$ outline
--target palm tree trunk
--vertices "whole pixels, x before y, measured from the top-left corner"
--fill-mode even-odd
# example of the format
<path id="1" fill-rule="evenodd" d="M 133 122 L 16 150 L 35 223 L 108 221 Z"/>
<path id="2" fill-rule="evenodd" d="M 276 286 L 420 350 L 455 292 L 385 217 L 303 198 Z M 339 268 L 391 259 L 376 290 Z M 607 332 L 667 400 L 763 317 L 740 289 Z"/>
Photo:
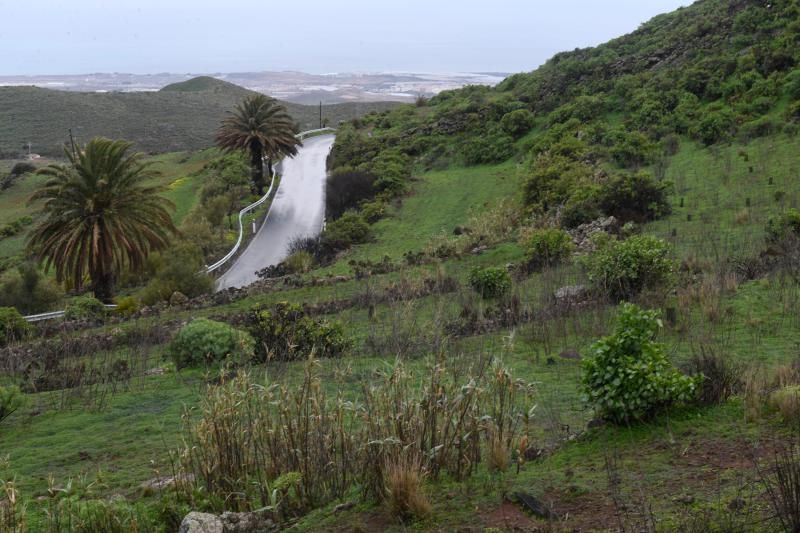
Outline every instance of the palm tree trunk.
<path id="1" fill-rule="evenodd" d="M 92 290 L 96 298 L 104 303 L 109 303 L 112 301 L 114 289 L 114 278 L 113 273 L 108 273 L 96 273 L 90 277 L 92 277 Z"/>
<path id="2" fill-rule="evenodd" d="M 262 151 L 261 146 L 257 146 L 253 145 L 250 150 L 251 159 L 250 163 L 251 167 L 251 177 L 254 190 L 259 197 L 264 195 L 264 175 Z"/>

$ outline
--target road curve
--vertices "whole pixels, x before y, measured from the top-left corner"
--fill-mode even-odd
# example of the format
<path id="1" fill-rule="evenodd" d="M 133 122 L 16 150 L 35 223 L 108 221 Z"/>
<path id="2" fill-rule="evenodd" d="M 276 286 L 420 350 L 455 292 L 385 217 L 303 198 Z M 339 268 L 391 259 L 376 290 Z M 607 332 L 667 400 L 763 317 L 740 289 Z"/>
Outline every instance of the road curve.
<path id="1" fill-rule="evenodd" d="M 282 161 L 282 179 L 267 218 L 247 247 L 223 276 L 217 281 L 217 289 L 221 290 L 232 287 L 243 287 L 257 280 L 256 271 L 278 263 L 286 257 L 290 241 L 296 237 L 317 235 L 321 230 L 324 219 L 325 199 L 326 159 L 334 141 L 334 135 L 321 135 L 304 140 L 302 146 L 295 157 Z"/>

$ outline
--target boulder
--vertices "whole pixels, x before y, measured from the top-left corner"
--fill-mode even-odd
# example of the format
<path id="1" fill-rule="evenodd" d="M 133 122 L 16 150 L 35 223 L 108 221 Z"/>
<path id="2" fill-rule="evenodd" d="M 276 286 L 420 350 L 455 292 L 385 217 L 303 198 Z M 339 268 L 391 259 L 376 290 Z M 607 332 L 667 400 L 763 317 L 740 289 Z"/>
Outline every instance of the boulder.
<path id="1" fill-rule="evenodd" d="M 571 305 L 576 305 L 584 303 L 591 299 L 590 291 L 585 285 L 576 285 L 572 286 L 566 286 L 558 289 L 553 293 L 557 304 L 566 306 Z"/>
<path id="2" fill-rule="evenodd" d="M 215 515 L 206 513 L 195 512 L 191 512 L 184 517 L 179 528 L 179 533 L 224 533 L 223 521 Z"/>
<path id="3" fill-rule="evenodd" d="M 170 306 L 178 306 L 186 304 L 189 300 L 187 296 L 182 293 L 176 290 L 170 297 L 169 302 Z"/>

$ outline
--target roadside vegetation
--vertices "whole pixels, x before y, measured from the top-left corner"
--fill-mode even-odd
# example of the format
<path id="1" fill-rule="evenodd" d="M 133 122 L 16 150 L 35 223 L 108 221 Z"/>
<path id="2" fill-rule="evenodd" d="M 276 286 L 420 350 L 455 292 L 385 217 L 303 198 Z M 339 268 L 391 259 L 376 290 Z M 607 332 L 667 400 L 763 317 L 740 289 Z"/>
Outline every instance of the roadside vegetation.
<path id="1" fill-rule="evenodd" d="M 137 301 L 108 314 L 89 299 L 74 304 L 72 321 L 30 326 L 12 309 L 0 309 L 0 460 L 0 530 L 176 530 L 190 510 L 257 521 L 259 530 L 456 530 L 791 531 L 796 529 L 800 355 L 800 186 L 797 182 L 800 7 L 793 1 L 762 3 L 707 0 L 651 20 L 633 33 L 595 48 L 559 54 L 537 71 L 511 76 L 496 88 L 467 87 L 342 124 L 329 159 L 326 228 L 319 237 L 295 241 L 288 258 L 247 289 L 165 296 L 203 259 L 202 238 L 163 256 L 150 284 L 165 283 L 157 313 L 139 309 Z M 180 224 L 208 217 L 210 241 L 249 190 L 248 165 L 238 154 L 216 156 L 200 170 L 207 177 L 194 210 Z M 35 285 L 20 269 L 18 286 Z"/>

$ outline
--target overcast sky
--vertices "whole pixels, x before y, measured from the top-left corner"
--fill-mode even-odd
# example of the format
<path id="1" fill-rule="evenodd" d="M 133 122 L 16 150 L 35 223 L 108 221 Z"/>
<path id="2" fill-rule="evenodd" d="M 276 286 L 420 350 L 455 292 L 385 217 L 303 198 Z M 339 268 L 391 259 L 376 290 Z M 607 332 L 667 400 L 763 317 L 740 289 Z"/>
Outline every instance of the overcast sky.
<path id="1" fill-rule="evenodd" d="M 377 0 L 0 0 L 0 74 L 67 74 L 101 72 L 161 73 L 206 73 L 274 70 L 298 70 L 312 73 L 398 71 L 433 72 L 479 71 L 512 72 L 531 70 L 557 52 L 597 44 L 635 29 L 638 25 L 656 15 L 689 4 L 689 0 L 400 0 L 391 3 Z"/>

